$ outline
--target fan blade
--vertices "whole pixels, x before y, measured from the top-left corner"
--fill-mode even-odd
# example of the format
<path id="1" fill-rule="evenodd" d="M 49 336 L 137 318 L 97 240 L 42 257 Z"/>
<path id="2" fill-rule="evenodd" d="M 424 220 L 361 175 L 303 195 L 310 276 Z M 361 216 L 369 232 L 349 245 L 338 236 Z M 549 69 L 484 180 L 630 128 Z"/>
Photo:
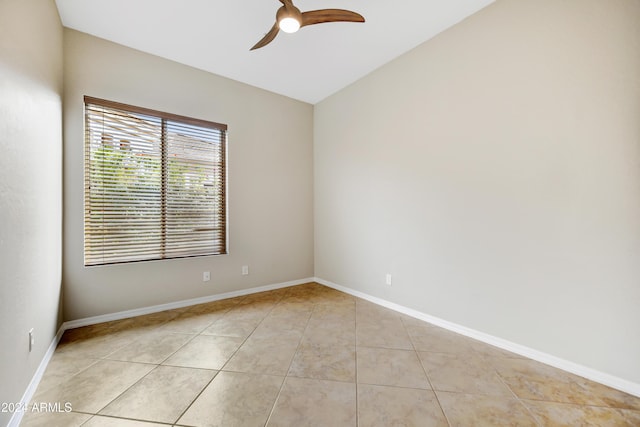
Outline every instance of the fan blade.
<path id="1" fill-rule="evenodd" d="M 316 24 L 331 22 L 366 22 L 363 16 L 355 12 L 339 9 L 323 9 L 321 10 L 308 11 L 302 13 L 302 20 L 301 27 Z"/>
<path id="2" fill-rule="evenodd" d="M 265 46 L 275 39 L 279 31 L 279 27 L 277 21 L 274 25 L 266 35 L 257 43 L 249 50 L 253 50 L 258 49 Z"/>

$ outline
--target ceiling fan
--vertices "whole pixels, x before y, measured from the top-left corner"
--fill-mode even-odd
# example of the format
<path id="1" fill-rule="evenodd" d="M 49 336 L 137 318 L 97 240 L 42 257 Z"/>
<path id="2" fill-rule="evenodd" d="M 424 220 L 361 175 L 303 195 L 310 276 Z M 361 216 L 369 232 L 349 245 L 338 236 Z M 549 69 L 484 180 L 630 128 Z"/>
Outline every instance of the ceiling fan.
<path id="1" fill-rule="evenodd" d="M 258 49 L 265 46 L 274 40 L 280 30 L 289 33 L 293 33 L 302 27 L 315 24 L 334 22 L 365 22 L 364 16 L 351 11 L 340 9 L 326 9 L 303 12 L 293 5 L 292 0 L 278 0 L 284 5 L 278 9 L 276 16 L 276 21 L 274 25 L 266 35 L 255 45 L 250 50 Z"/>

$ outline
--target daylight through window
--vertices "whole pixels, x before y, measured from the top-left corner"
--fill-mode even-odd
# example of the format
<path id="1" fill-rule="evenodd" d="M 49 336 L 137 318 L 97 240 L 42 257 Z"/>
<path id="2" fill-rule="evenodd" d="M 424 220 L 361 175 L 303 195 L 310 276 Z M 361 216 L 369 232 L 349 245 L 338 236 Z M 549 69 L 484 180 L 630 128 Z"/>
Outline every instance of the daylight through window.
<path id="1" fill-rule="evenodd" d="M 85 266 L 185 257 L 225 254 L 227 250 L 226 235 L 225 180 L 226 125 L 199 120 L 89 97 L 85 97 L 85 179 L 84 260 Z"/>

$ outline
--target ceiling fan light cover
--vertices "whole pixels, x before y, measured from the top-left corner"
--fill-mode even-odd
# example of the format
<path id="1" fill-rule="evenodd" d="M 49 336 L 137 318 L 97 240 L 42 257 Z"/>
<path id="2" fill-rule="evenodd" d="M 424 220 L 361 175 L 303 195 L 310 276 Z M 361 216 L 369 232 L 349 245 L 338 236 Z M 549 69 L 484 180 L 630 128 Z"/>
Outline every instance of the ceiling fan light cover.
<path id="1" fill-rule="evenodd" d="M 299 21 L 292 17 L 285 17 L 278 21 L 279 28 L 283 31 L 287 33 L 294 33 L 299 30 L 300 26 L 300 22 Z"/>

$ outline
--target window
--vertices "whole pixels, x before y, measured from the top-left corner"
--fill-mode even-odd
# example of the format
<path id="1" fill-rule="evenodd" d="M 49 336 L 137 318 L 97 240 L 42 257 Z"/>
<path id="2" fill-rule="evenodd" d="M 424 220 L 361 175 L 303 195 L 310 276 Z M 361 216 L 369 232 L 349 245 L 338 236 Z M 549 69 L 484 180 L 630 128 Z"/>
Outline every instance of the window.
<path id="1" fill-rule="evenodd" d="M 222 254 L 226 254 L 226 208 L 225 204 L 226 172 L 225 163 L 226 125 L 131 106 L 85 96 L 84 262 L 87 266 L 139 261 Z"/>

